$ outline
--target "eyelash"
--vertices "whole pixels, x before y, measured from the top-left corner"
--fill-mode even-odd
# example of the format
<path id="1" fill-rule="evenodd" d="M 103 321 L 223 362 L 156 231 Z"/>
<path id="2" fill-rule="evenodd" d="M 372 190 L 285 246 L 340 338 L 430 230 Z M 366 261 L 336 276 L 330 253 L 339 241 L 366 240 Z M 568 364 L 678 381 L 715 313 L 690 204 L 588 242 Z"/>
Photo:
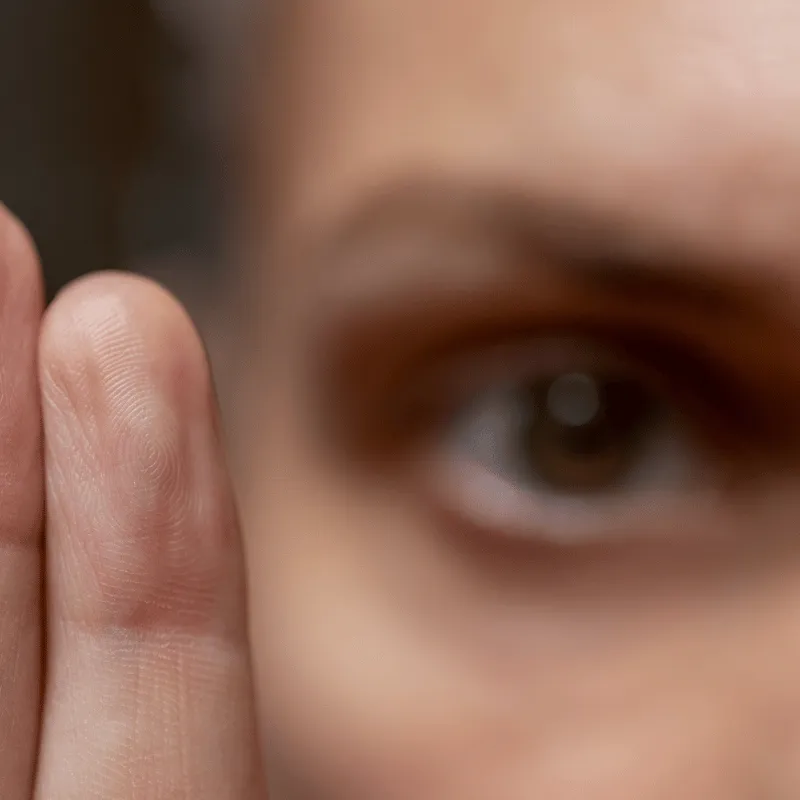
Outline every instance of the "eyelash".
<path id="1" fill-rule="evenodd" d="M 764 387 L 754 387 L 704 348 L 657 332 L 640 330 L 620 332 L 606 328 L 563 325 L 528 331 L 515 330 L 484 337 L 469 336 L 428 352 L 394 376 L 388 391 L 393 398 L 393 427 L 405 437 L 413 427 L 417 436 L 427 436 L 495 380 L 507 380 L 513 370 L 508 363 L 508 353 L 533 353 L 547 340 L 565 340 L 586 343 L 595 352 L 623 364 L 628 371 L 639 375 L 658 395 L 679 406 L 701 442 L 705 442 L 710 454 L 719 459 L 747 461 L 752 467 L 764 454 L 775 456 L 781 443 L 785 448 L 788 426 L 775 413 L 775 405 L 762 400 Z M 531 373 L 531 365 L 523 362 L 516 371 Z"/>

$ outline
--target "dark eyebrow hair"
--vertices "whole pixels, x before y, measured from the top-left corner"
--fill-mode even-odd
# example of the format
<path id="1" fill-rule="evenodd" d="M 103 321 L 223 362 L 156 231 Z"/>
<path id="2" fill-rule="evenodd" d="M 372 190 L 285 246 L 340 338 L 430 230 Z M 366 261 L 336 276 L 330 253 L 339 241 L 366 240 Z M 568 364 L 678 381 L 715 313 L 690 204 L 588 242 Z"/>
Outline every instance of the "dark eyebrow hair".
<path id="1" fill-rule="evenodd" d="M 383 243 L 402 241 L 403 237 L 428 238 L 433 246 L 479 247 L 494 254 L 506 264 L 535 265 L 537 269 L 551 270 L 582 284 L 585 289 L 634 302 L 645 300 L 703 314 L 745 318 L 768 316 L 786 302 L 786 291 L 781 292 L 780 280 L 769 281 L 770 270 L 764 270 L 732 253 L 725 253 L 725 242 L 703 249 L 655 230 L 642 230 L 633 224 L 569 203 L 548 200 L 495 186 L 424 180 L 407 181 L 373 192 L 342 220 L 336 228 L 325 259 Z"/>

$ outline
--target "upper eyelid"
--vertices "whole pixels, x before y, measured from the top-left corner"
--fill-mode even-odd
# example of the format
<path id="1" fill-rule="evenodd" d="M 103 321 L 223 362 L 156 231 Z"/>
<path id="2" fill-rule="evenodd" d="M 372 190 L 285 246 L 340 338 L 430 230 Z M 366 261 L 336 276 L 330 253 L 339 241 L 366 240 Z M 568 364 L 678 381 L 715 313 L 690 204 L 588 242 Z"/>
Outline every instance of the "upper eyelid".
<path id="1" fill-rule="evenodd" d="M 797 325 L 756 302 L 751 313 L 738 318 L 735 304 L 717 315 L 707 314 L 702 295 L 688 309 L 674 304 L 675 294 L 659 295 L 658 282 L 641 285 L 632 275 L 616 274 L 629 284 L 624 296 L 595 291 L 583 281 L 546 264 L 524 276 L 507 264 L 486 262 L 486 255 L 463 254 L 458 248 L 442 254 L 441 262 L 427 245 L 418 252 L 404 254 L 384 276 L 378 263 L 361 263 L 350 277 L 354 295 L 348 289 L 340 296 L 322 291 L 314 317 L 311 374 L 322 381 L 315 392 L 323 415 L 351 408 L 346 425 L 356 427 L 382 411 L 376 406 L 394 391 L 402 391 L 428 370 L 436 370 L 459 351 L 471 357 L 492 341 L 518 341 L 558 329 L 579 335 L 600 336 L 610 343 L 618 336 L 660 338 L 691 359 L 669 366 L 675 376 L 691 368 L 697 374 L 708 368 L 744 389 L 750 410 L 757 410 L 760 421 L 771 424 L 770 436 L 782 459 L 800 462 L 800 350 L 796 347 Z M 325 281 L 321 288 L 347 287 L 346 272 Z M 373 276 L 371 283 L 358 280 L 360 274 Z M 722 392 L 719 401 L 728 405 Z"/>
<path id="2" fill-rule="evenodd" d="M 431 374 L 439 378 L 432 391 L 440 391 L 448 384 L 453 397 L 459 392 L 463 396 L 493 382 L 535 377 L 546 363 L 552 372 L 559 362 L 542 362 L 539 348 L 563 336 L 568 337 L 568 349 L 562 352 L 560 370 L 614 369 L 621 373 L 639 377 L 664 400 L 681 406 L 688 423 L 701 427 L 710 444 L 733 446 L 776 456 L 783 446 L 795 458 L 800 440 L 800 422 L 795 408 L 790 408 L 791 418 L 778 415 L 769 390 L 776 387 L 753 385 L 746 371 L 742 373 L 732 365 L 679 339 L 673 339 L 662 331 L 642 329 L 627 330 L 612 327 L 535 331 L 504 344 L 489 345 L 482 350 L 469 350 L 448 364 L 446 359 L 431 368 Z M 502 353 L 513 351 L 513 365 Z"/>
<path id="3" fill-rule="evenodd" d="M 322 283 L 340 291 L 323 291 L 314 310 L 317 336 L 326 352 L 335 353 L 337 342 L 368 355 L 371 347 L 392 340 L 419 341 L 419 349 L 447 337 L 448 328 L 453 328 L 453 338 L 461 338 L 467 327 L 480 336 L 479 329 L 524 328 L 531 322 L 561 319 L 578 324 L 618 320 L 627 325 L 647 324 L 664 328 L 691 341 L 723 341 L 737 362 L 749 361 L 752 370 L 768 365 L 765 359 L 800 372 L 800 356 L 795 345 L 799 334 L 797 322 L 744 290 L 718 293 L 701 284 L 684 283 L 681 277 L 623 265 L 604 272 L 562 270 L 540 256 L 535 267 L 524 276 L 507 262 L 484 254 L 423 250 L 419 253 L 398 255 L 387 262 L 365 262 L 352 275 L 346 270 L 338 277 Z M 764 353 L 763 341 L 770 341 L 770 352 Z"/>

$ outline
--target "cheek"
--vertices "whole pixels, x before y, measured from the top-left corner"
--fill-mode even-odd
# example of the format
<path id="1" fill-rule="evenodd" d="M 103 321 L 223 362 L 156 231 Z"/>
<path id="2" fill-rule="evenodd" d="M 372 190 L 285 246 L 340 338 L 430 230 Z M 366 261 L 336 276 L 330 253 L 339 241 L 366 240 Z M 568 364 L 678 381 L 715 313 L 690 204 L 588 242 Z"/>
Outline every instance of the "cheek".
<path id="1" fill-rule="evenodd" d="M 468 583 L 476 598 L 469 604 L 465 589 L 440 562 L 439 550 L 408 546 L 423 535 L 397 510 L 367 508 L 363 497 L 346 496 L 306 482 L 271 498 L 267 511 L 253 511 L 249 557 L 253 638 L 261 718 L 267 761 L 287 800 L 408 800 L 527 799 L 538 796 L 567 800 L 616 799 L 791 797 L 800 791 L 800 684 L 800 580 L 795 569 L 736 588 L 741 602 L 710 595 L 667 611 L 648 608 L 634 623 L 618 608 L 602 619 L 586 609 L 572 613 L 602 626 L 608 640 L 571 629 L 582 640 L 567 645 L 542 624 L 543 603 L 504 608 L 475 581 Z M 488 629 L 506 630 L 492 639 Z"/>

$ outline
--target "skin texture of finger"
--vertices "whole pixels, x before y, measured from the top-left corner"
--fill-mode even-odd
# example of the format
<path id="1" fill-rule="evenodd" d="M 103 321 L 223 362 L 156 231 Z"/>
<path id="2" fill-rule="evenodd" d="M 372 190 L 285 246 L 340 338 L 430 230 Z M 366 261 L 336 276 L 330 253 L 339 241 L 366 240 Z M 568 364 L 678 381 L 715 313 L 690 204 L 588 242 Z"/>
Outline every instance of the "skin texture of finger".
<path id="1" fill-rule="evenodd" d="M 48 513 L 47 534 L 48 668 L 37 793 L 39 800 L 192 798 L 196 800 L 261 800 L 264 796 L 254 722 L 241 549 L 233 500 L 224 463 L 212 383 L 203 348 L 188 318 L 172 298 L 148 281 L 105 274 L 77 283 L 59 297 L 46 315 L 40 345 Z"/>
<path id="2" fill-rule="evenodd" d="M 43 481 L 41 443 L 41 419 L 36 364 L 37 341 L 43 301 L 43 294 L 37 256 L 23 227 L 0 206 L 0 798 L 30 798 L 35 763 L 40 711 Z"/>

